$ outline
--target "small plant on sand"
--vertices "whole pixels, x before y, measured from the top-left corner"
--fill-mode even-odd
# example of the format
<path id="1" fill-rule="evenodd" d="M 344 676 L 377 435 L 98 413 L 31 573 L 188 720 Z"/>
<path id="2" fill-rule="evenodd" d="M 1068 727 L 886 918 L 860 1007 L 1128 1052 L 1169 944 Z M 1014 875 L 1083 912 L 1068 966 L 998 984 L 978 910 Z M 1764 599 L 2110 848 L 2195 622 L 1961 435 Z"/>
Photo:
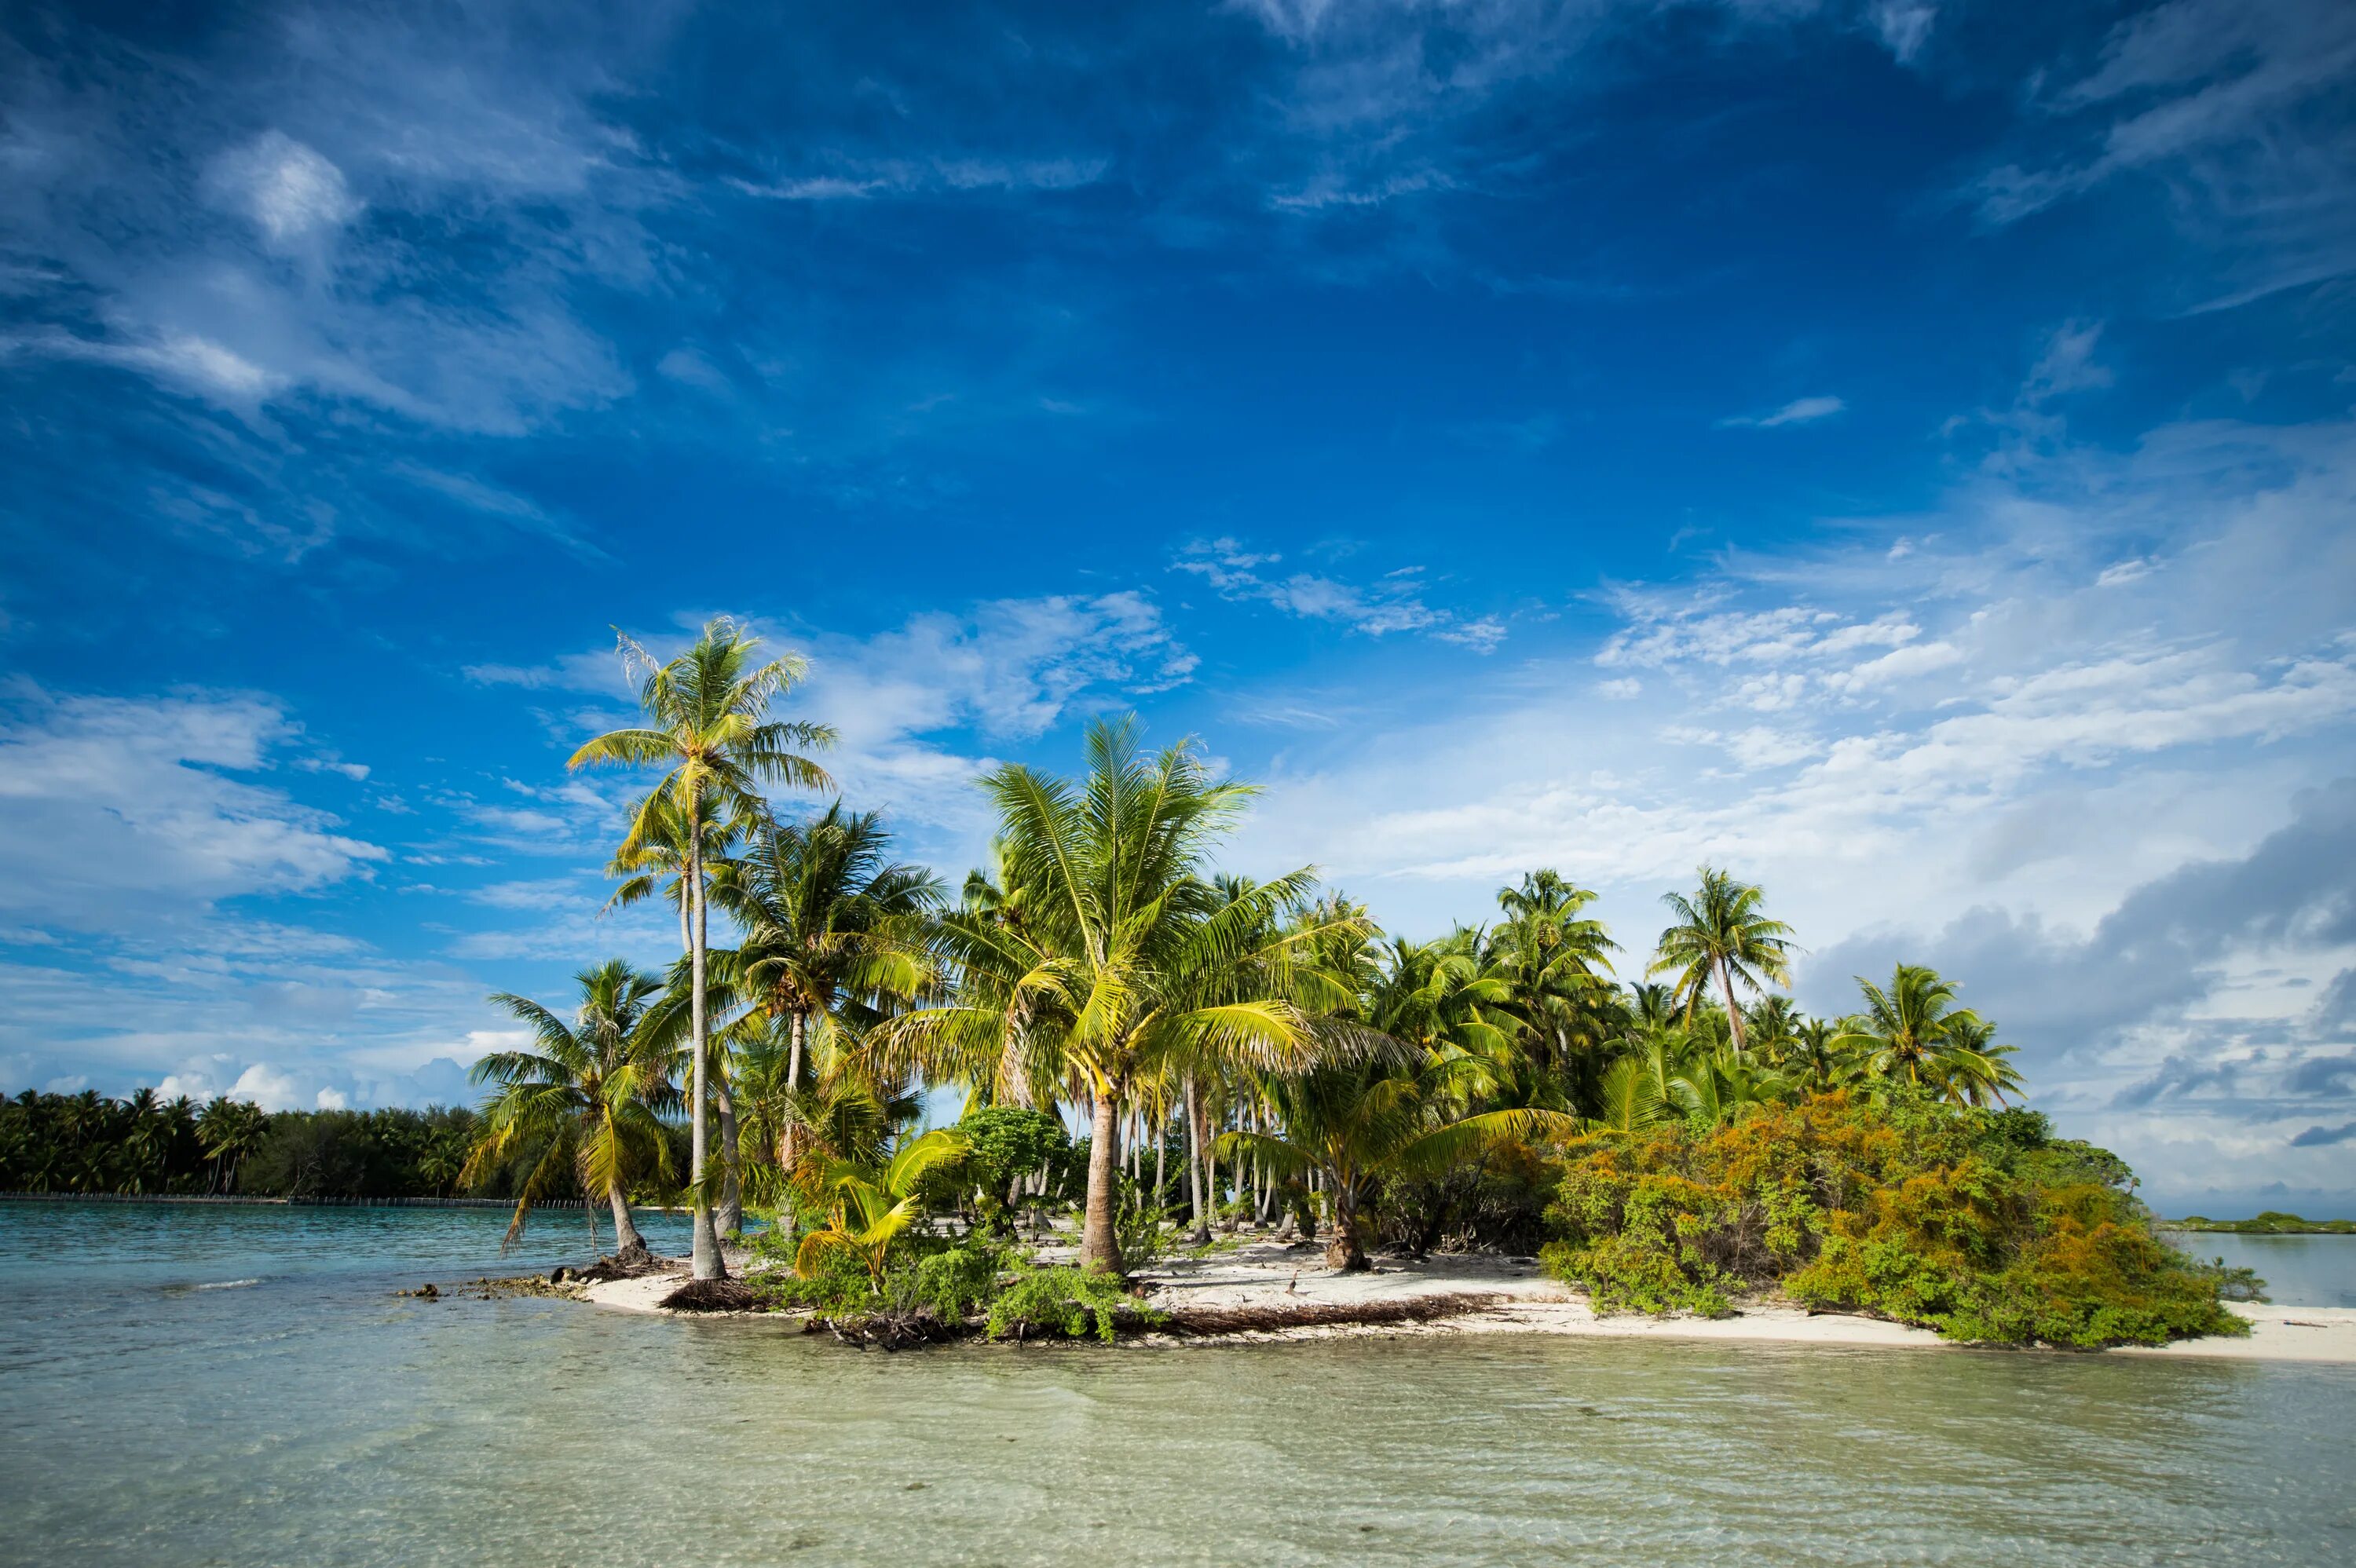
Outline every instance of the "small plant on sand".
<path id="1" fill-rule="evenodd" d="M 1092 1331 L 1100 1339 L 1110 1343 L 1119 1327 L 1151 1327 L 1165 1317 L 1131 1296 L 1119 1279 L 1098 1271 L 1060 1266 L 1021 1270 L 990 1305 L 984 1330 L 991 1339 L 1039 1337 L 1079 1338 Z"/>

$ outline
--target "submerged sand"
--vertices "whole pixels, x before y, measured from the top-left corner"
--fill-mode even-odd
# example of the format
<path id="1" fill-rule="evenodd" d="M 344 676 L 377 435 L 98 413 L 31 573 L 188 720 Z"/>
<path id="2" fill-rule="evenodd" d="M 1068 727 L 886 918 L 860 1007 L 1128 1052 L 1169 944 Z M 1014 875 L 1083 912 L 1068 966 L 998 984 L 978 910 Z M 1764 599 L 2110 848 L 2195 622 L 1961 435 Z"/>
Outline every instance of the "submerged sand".
<path id="1" fill-rule="evenodd" d="M 1338 1275 L 1327 1269 L 1316 1246 L 1248 1242 L 1230 1252 L 1162 1263 L 1138 1275 L 1151 1305 L 1169 1310 L 1245 1308 L 1273 1313 L 1435 1301 L 1455 1296 L 1486 1298 L 1472 1310 L 1421 1323 L 1328 1324 L 1267 1328 L 1218 1336 L 1224 1341 L 1264 1342 L 1373 1334 L 1395 1337 L 1523 1333 L 1619 1338 L 1959 1349 L 1928 1330 L 1866 1317 L 1772 1305 L 1748 1306 L 1725 1319 L 1596 1313 L 1582 1294 L 1542 1275 L 1535 1259 L 1481 1254 L 1437 1255 L 1419 1261 L 1383 1260 L 1371 1271 Z M 2155 1348 L 2124 1347 L 2104 1354 L 2356 1364 L 2356 1309 L 2229 1304 L 2254 1329 L 2249 1339 L 2199 1339 Z M 607 1308 L 650 1313 L 688 1277 L 683 1261 L 655 1273 L 583 1286 L 584 1298 Z M 1217 1341 L 1149 1335 L 1138 1343 L 1176 1345 Z M 733 1273 L 744 1261 L 730 1257 Z"/>

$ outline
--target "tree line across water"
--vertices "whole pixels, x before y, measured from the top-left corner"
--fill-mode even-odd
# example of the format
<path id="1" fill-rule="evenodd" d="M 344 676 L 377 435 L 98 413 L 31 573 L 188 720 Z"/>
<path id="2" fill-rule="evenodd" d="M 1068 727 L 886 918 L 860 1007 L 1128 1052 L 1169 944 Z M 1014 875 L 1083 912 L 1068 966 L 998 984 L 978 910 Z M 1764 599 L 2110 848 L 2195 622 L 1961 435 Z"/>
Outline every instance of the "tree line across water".
<path id="1" fill-rule="evenodd" d="M 1132 720 L 1093 725 L 1079 778 L 1004 764 L 980 780 L 998 818 L 990 865 L 956 888 L 894 857 L 882 820 L 835 803 L 799 819 L 776 809 L 769 787 L 828 795 L 825 728 L 772 715 L 802 672 L 724 619 L 668 662 L 623 639 L 646 717 L 581 747 L 572 765 L 659 770 L 611 859 L 617 905 L 656 899 L 678 916 L 682 957 L 663 976 L 613 959 L 586 969 L 564 1005 L 497 996 L 532 1039 L 475 1066 L 487 1095 L 467 1128 L 459 1185 L 511 1184 L 519 1230 L 537 1200 L 578 1191 L 609 1207 L 624 1262 L 643 1257 L 632 1202 L 679 1195 L 693 1207 L 693 1276 L 716 1282 L 748 1204 L 777 1217 L 755 1247 L 760 1298 L 860 1313 L 1106 1332 L 1128 1312 L 1120 1278 L 1155 1253 L 1247 1225 L 1323 1238 L 1333 1267 L 1363 1268 L 1371 1251 L 1484 1247 L 1535 1253 L 1607 1307 L 1718 1311 L 1759 1290 L 1927 1324 L 1965 1338 L 2094 1343 L 2239 1330 L 2209 1276 L 2156 1239 L 2124 1165 L 2008 1104 L 2022 1086 L 2008 1047 L 1927 967 L 1860 981 L 1853 1015 L 1813 1019 L 1783 995 L 1794 940 L 1755 887 L 1706 866 L 1640 960 L 1589 913 L 1594 895 L 1547 869 L 1499 891 L 1495 920 L 1421 943 L 1387 933 L 1307 867 L 1261 880 L 1215 872 L 1211 858 L 1253 792 L 1215 777 L 1193 744 L 1147 751 Z M 1076 1267 L 1042 1267 L 1022 1243 L 1022 1221 L 1068 1211 L 1076 1219 Z M 919 1131 L 925 1093 L 950 1090 L 968 1108 L 957 1125 Z"/>

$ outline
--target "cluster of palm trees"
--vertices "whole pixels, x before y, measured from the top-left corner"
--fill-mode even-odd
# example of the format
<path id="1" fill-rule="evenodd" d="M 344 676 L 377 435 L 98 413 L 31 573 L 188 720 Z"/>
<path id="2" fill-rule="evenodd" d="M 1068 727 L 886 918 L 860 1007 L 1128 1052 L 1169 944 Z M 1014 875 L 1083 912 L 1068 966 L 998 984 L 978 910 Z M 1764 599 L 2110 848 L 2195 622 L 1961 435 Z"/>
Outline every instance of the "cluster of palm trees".
<path id="1" fill-rule="evenodd" d="M 0 1189 L 123 1195 L 437 1196 L 449 1191 L 464 1170 L 472 1117 L 463 1109 L 290 1112 L 268 1115 L 252 1102 L 219 1095 L 200 1106 L 187 1095 L 166 1099 L 154 1088 L 142 1088 L 123 1098 L 111 1098 L 88 1089 L 71 1094 L 25 1093 L 0 1102 Z M 486 1172 L 491 1185 L 505 1186 L 505 1173 Z"/>
<path id="2" fill-rule="evenodd" d="M 1093 725 L 1077 781 L 1009 763 L 980 781 L 999 817 L 991 862 L 955 894 L 923 869 L 893 861 L 882 823 L 833 804 L 803 822 L 781 818 L 763 786 L 827 792 L 825 728 L 771 716 L 803 672 L 795 657 L 756 663 L 757 639 L 725 619 L 667 663 L 623 638 L 647 721 L 593 739 L 572 763 L 662 769 L 612 859 L 616 904 L 660 898 L 678 911 L 682 956 L 666 978 L 612 963 L 586 972 L 573 1023 L 519 997 L 495 998 L 533 1030 L 532 1048 L 486 1058 L 485 1163 L 538 1150 L 517 1216 L 565 1171 L 610 1202 L 625 1248 L 637 1244 L 628 1192 L 674 1179 L 664 1123 L 684 1113 L 696 1277 L 716 1277 L 744 1203 L 793 1197 L 842 1245 L 905 1225 L 919 1174 L 952 1152 L 939 1138 L 912 1155 L 923 1090 L 956 1088 L 970 1105 L 1036 1107 L 1087 1128 L 1079 1253 L 1084 1266 L 1120 1272 L 1120 1194 L 1169 1201 L 1171 1156 L 1195 1235 L 1235 1206 L 1329 1225 L 1333 1263 L 1364 1262 L 1366 1211 L 1386 1184 L 1600 1131 L 1633 1135 L 1666 1117 L 1728 1119 L 1745 1104 L 1844 1087 L 1985 1104 L 2019 1087 L 2008 1047 L 1930 971 L 1904 965 L 1848 1019 L 1806 1019 L 1772 987 L 1788 982 L 1793 939 L 1755 887 L 1705 866 L 1693 893 L 1675 893 L 1644 983 L 1620 984 L 1590 892 L 1543 869 L 1499 893 L 1499 920 L 1419 944 L 1382 934 L 1361 906 L 1321 890 L 1310 867 L 1261 881 L 1212 873 L 1211 856 L 1254 792 L 1215 775 L 1191 742 L 1149 752 L 1132 720 Z"/>

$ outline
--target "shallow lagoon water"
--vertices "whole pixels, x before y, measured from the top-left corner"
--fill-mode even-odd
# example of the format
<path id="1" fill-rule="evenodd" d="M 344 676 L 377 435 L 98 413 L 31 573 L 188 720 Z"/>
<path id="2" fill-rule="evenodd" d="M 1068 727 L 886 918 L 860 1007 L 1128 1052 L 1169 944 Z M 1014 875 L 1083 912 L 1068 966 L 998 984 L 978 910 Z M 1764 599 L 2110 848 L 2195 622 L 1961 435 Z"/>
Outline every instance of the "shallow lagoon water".
<path id="1" fill-rule="evenodd" d="M 767 1326 L 640 1318 L 552 1300 L 412 1302 L 391 1290 L 578 1255 L 581 1232 L 554 1224 L 500 1269 L 498 1214 L 480 1211 L 216 1209 L 0 1204 L 1 1561 L 191 1563 L 2327 1563 L 2356 1559 L 2356 1369 L 1991 1352 L 1901 1351 L 1489 1337 L 1168 1349 L 963 1348 L 885 1358 Z"/>

